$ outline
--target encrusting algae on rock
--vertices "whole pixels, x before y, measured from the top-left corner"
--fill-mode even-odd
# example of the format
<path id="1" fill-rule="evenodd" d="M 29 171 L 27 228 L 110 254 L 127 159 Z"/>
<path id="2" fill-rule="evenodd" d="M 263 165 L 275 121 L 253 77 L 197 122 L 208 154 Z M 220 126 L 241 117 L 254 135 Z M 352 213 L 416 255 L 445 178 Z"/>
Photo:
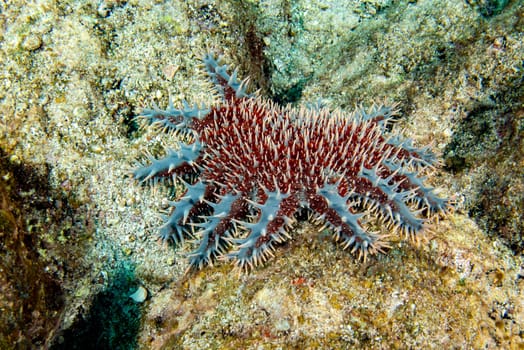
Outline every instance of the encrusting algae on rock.
<path id="1" fill-rule="evenodd" d="M 190 106 L 186 101 L 182 109 L 175 109 L 171 101 L 166 111 L 158 108 L 142 110 L 141 116 L 150 124 L 175 134 L 182 134 L 189 142 L 180 144 L 178 150 L 168 149 L 166 157 L 159 159 L 150 158 L 150 163 L 135 170 L 133 175 L 138 181 L 156 183 L 167 178 L 181 181 L 188 188 L 183 196 L 170 204 L 173 208 L 160 230 L 162 240 L 180 244 L 186 236 L 196 236 L 198 247 L 189 254 L 190 267 L 199 267 L 212 263 L 216 258 L 234 260 L 237 266 L 244 270 L 262 263 L 272 256 L 275 245 L 291 238 L 287 230 L 296 222 L 296 216 L 306 209 L 309 216 L 331 228 L 337 241 L 365 260 L 368 255 L 383 251 L 388 246 L 384 236 L 370 230 L 368 223 L 378 222 L 391 230 L 398 229 L 408 238 L 417 239 L 426 226 L 427 217 L 446 212 L 450 202 L 439 197 L 424 182 L 423 173 L 431 169 L 438 161 L 430 149 L 413 147 L 411 140 L 387 131 L 396 110 L 390 106 L 376 105 L 368 110 L 358 109 L 349 114 L 339 111 L 332 112 L 320 106 L 305 108 L 281 107 L 256 95 L 246 93 L 246 81 L 238 81 L 236 71 L 229 75 L 226 65 L 222 65 L 211 55 L 206 55 L 203 62 L 223 102 L 211 107 Z"/>

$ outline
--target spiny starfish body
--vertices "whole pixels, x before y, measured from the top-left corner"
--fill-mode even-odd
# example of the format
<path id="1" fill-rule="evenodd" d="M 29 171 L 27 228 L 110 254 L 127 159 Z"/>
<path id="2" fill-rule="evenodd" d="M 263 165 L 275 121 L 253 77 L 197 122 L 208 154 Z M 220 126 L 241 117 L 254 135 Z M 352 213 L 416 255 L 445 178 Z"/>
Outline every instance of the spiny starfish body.
<path id="1" fill-rule="evenodd" d="M 177 150 L 169 149 L 167 155 L 135 170 L 133 175 L 138 181 L 155 181 L 172 176 L 183 181 L 187 188 L 185 194 L 170 204 L 173 208 L 160 230 L 161 239 L 180 244 L 186 235 L 196 236 L 198 246 L 189 256 L 190 266 L 199 267 L 211 263 L 218 257 L 232 258 L 241 269 L 262 263 L 271 255 L 276 244 L 290 238 L 289 229 L 300 211 L 306 209 L 318 220 L 327 223 L 342 246 L 364 258 L 388 246 L 382 235 L 368 230 L 366 222 L 374 218 L 391 229 L 397 229 L 413 239 L 423 230 L 427 216 L 445 211 L 448 205 L 446 200 L 438 197 L 419 174 L 436 163 L 436 156 L 427 148 L 415 148 L 412 142 L 386 130 L 394 112 L 393 108 L 381 105 L 348 113 L 318 107 L 306 108 L 281 107 L 270 101 L 246 92 L 246 83 L 238 81 L 236 71 L 232 75 L 210 54 L 203 58 L 207 71 L 222 99 L 220 103 L 209 108 L 185 105 L 182 109 L 176 109 L 171 102 L 166 110 L 146 109 L 141 114 L 149 123 L 186 136 L 188 143 L 180 143 Z"/>

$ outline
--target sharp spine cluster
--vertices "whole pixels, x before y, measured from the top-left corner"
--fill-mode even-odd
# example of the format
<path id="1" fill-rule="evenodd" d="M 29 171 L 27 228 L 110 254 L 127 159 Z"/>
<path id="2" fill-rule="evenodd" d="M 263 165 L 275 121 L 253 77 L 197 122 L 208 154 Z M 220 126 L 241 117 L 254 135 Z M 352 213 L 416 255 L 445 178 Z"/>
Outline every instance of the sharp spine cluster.
<path id="1" fill-rule="evenodd" d="M 245 269 L 262 263 L 273 255 L 274 246 L 290 238 L 288 230 L 293 224 L 297 213 L 304 209 L 311 211 L 318 221 L 324 221 L 333 231 L 336 239 L 364 259 L 388 246 L 379 233 L 369 232 L 363 223 L 363 216 L 375 217 L 391 229 L 398 229 L 410 238 L 417 238 L 425 226 L 426 219 L 419 214 L 433 215 L 446 212 L 448 200 L 437 197 L 418 174 L 436 163 L 436 156 L 427 148 L 415 148 L 409 139 L 387 134 L 387 126 L 396 111 L 392 106 L 376 105 L 367 110 L 360 108 L 350 114 L 339 111 L 330 112 L 319 103 L 310 108 L 281 107 L 256 95 L 246 93 L 247 81 L 238 81 L 236 69 L 232 75 L 211 55 L 205 55 L 204 64 L 222 100 L 220 104 L 210 107 L 184 104 L 184 109 L 176 109 L 171 100 L 167 109 L 145 109 L 141 115 L 148 123 L 175 133 L 189 134 L 190 144 L 181 143 L 178 150 L 169 149 L 163 159 L 150 159 L 150 163 L 135 170 L 133 175 L 138 181 L 156 183 L 159 179 L 174 177 L 190 182 L 184 195 L 170 204 L 173 208 L 160 230 L 160 238 L 180 244 L 186 235 L 197 237 L 197 248 L 188 255 L 190 266 L 201 267 L 219 258 L 234 260 L 240 268 Z"/>

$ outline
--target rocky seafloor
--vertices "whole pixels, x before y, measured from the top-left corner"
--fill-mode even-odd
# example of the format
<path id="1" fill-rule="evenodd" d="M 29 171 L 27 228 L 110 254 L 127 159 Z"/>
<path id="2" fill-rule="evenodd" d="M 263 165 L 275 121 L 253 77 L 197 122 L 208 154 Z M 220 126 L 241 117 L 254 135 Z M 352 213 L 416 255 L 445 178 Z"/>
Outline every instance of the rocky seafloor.
<path id="1" fill-rule="evenodd" d="M 524 241 L 524 107 L 524 10 L 521 1 L 137 1 L 64 1 L 0 2 L 0 348 L 128 349 L 443 348 L 524 348 Z M 388 252 L 362 262 L 338 246 L 329 232 L 304 219 L 294 228 L 292 240 L 278 248 L 273 259 L 247 274 L 239 274 L 224 262 L 185 275 L 187 246 L 174 249 L 158 241 L 156 231 L 171 194 L 166 186 L 150 189 L 137 183 L 128 175 L 145 153 L 159 154 L 177 141 L 164 133 L 138 129 L 134 118 L 143 107 L 175 101 L 212 102 L 200 62 L 205 52 L 219 53 L 245 77 L 251 76 L 251 89 L 279 103 L 303 104 L 320 100 L 329 107 L 352 110 L 354 105 L 386 100 L 397 102 L 402 114 L 394 127 L 419 145 L 431 144 L 443 163 L 427 181 L 456 202 L 453 212 L 439 221 L 418 245 L 395 237 Z"/>

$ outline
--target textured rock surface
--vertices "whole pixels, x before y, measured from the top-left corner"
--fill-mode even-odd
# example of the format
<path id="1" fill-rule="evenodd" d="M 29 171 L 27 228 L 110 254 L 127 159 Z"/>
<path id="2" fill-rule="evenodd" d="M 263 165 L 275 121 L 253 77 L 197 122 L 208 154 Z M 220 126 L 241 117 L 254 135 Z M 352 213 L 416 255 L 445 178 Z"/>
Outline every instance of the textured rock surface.
<path id="1" fill-rule="evenodd" d="M 522 153 L 522 100 L 523 14 L 516 1 L 438 2 L 347 1 L 342 12 L 340 2 L 236 1 L 97 1 L 59 2 L 44 0 L 28 4 L 19 1 L 0 5 L 0 140 L 2 177 L 22 176 L 12 168 L 39 169 L 41 186 L 27 180 L 28 187 L 13 189 L 27 197 L 25 211 L 15 209 L 18 199 L 2 207 L 2 247 L 16 247 L 8 237 L 13 227 L 10 217 L 39 244 L 25 244 L 37 271 L 46 271 L 62 288 L 50 289 L 50 297 L 63 298 L 59 303 L 2 302 L 2 323 L 22 304 L 35 321 L 59 311 L 57 326 L 15 335 L 14 328 L 2 329 L 2 338 L 26 348 L 42 346 L 50 338 L 57 348 L 68 348 L 86 339 L 99 339 L 99 348 L 123 343 L 130 347 L 157 348 L 277 347 L 278 343 L 306 347 L 515 347 L 522 346 L 524 326 L 522 240 Z M 389 254 L 371 259 L 364 266 L 334 245 L 328 235 L 312 234 L 315 227 L 305 223 L 293 234 L 304 241 L 288 243 L 270 264 L 240 278 L 230 272 L 229 266 L 220 265 L 184 277 L 185 261 L 180 253 L 158 243 L 155 231 L 160 221 L 156 213 L 166 207 L 171 194 L 161 190 L 147 194 L 127 176 L 135 161 L 148 149 L 160 153 L 169 138 L 154 132 L 137 132 L 131 118 L 143 107 L 172 100 L 208 101 L 207 86 L 198 66 L 202 54 L 210 50 L 224 54 L 232 65 L 241 67 L 241 76 L 252 75 L 265 95 L 283 101 L 315 102 L 320 97 L 331 107 L 351 108 L 358 103 L 370 104 L 379 97 L 399 102 L 405 116 L 396 126 L 421 145 L 433 142 L 436 149 L 444 152 L 446 168 L 429 180 L 458 200 L 456 212 L 435 228 L 435 233 L 417 248 L 402 241 L 395 242 Z M 148 299 L 137 305 L 128 297 L 142 284 L 148 291 Z M 50 201 L 48 209 L 30 204 L 34 191 Z M 2 269 L 1 287 L 8 291 L 14 278 Z M 481 230 L 467 214 L 480 218 Z"/>

